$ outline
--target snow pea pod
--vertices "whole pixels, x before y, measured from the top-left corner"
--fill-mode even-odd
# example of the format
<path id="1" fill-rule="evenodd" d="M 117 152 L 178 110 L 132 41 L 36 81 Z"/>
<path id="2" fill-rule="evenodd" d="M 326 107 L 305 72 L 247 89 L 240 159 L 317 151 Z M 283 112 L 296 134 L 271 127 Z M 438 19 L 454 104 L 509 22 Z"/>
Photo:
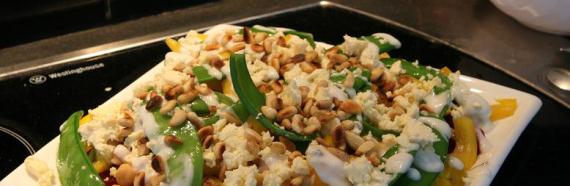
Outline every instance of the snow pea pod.
<path id="1" fill-rule="evenodd" d="M 311 46 L 311 47 L 315 48 L 316 46 L 313 36 L 311 33 L 304 32 L 293 30 L 290 30 L 282 32 L 286 35 L 289 34 L 298 36 L 299 37 L 302 39 L 306 39 L 309 43 Z"/>
<path id="2" fill-rule="evenodd" d="M 250 76 L 247 66 L 244 54 L 232 54 L 230 58 L 230 71 L 232 79 L 232 83 L 237 94 L 243 104 L 245 109 L 260 122 L 262 126 L 266 128 L 272 133 L 276 135 L 283 136 L 293 141 L 302 142 L 306 142 L 311 141 L 315 137 L 312 135 L 304 135 L 283 129 L 282 129 L 272 121 L 267 118 L 260 113 L 260 109 L 265 103 L 265 95 L 258 90 L 254 84 Z"/>
<path id="3" fill-rule="evenodd" d="M 80 117 L 83 115 L 83 111 L 77 111 L 70 116 L 63 126 L 61 132 L 59 146 L 57 154 L 57 168 L 62 186 L 75 185 L 100 186 L 105 185 L 92 165 L 84 149 L 84 144 L 81 143 L 81 137 L 78 131 Z"/>
<path id="4" fill-rule="evenodd" d="M 440 173 L 438 172 L 428 172 L 420 168 L 414 167 L 414 168 L 418 170 L 421 176 L 422 177 L 418 180 L 413 180 L 411 179 L 407 176 L 401 177 L 395 184 L 395 185 L 402 186 L 429 186 L 433 183 Z M 433 128 L 432 127 L 432 132 L 434 132 L 437 136 L 439 140 L 433 144 L 433 149 L 434 147 L 435 152 L 440 158 L 442 162 L 445 162 L 447 159 L 448 148 L 449 144 L 448 139 L 445 138 L 440 132 Z"/>
<path id="5" fill-rule="evenodd" d="M 174 152 L 167 161 L 168 168 L 167 175 L 169 182 L 174 184 L 174 183 L 178 183 L 181 185 L 187 185 L 198 186 L 202 185 L 203 173 L 203 161 L 202 148 L 196 130 L 193 125 L 188 123 L 179 127 L 169 127 L 170 116 L 161 114 L 159 111 L 154 111 L 153 115 L 161 133 L 165 135 L 171 135 L 175 136 L 182 141 L 182 144 L 173 147 Z M 192 160 L 191 164 L 189 164 L 188 160 Z M 192 168 L 192 171 L 188 171 L 189 168 Z"/>
<path id="6" fill-rule="evenodd" d="M 381 59 L 381 61 L 387 68 L 391 68 L 392 65 L 398 61 L 400 61 L 401 67 L 405 70 L 405 74 L 409 75 L 417 79 L 419 79 L 422 77 L 427 78 L 428 74 L 434 77 L 440 77 L 442 84 L 443 82 L 443 86 L 435 86 L 433 89 L 434 93 L 438 94 L 442 92 L 444 92 L 450 89 L 452 85 L 452 83 L 450 79 L 446 76 L 433 69 L 430 69 L 425 66 L 417 65 L 417 66 L 408 61 L 403 59 L 391 58 L 387 58 L 385 59 Z"/>
<path id="7" fill-rule="evenodd" d="M 390 51 L 397 48 L 393 45 L 391 43 L 386 41 L 382 41 L 378 38 L 374 36 L 362 36 L 361 39 L 366 40 L 376 45 L 379 49 L 379 53 L 389 52 Z"/>

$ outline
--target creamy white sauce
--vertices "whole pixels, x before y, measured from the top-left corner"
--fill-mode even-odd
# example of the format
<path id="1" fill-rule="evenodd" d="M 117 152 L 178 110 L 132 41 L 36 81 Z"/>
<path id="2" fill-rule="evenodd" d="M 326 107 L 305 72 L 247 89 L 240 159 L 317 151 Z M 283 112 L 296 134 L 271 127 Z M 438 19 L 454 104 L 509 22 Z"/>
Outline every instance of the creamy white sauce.
<path id="1" fill-rule="evenodd" d="M 386 172 L 391 173 L 402 173 L 407 171 L 411 165 L 414 159 L 412 155 L 406 152 L 400 152 L 396 154 L 395 154 L 386 160 L 385 167 Z"/>
<path id="2" fill-rule="evenodd" d="M 123 145 L 118 145 L 114 148 L 113 153 L 114 155 L 122 161 L 126 161 L 126 159 L 127 155 L 131 152 Z"/>
<path id="3" fill-rule="evenodd" d="M 170 158 L 173 153 L 173 149 L 166 145 L 163 140 L 164 136 L 159 133 L 159 127 L 155 120 L 153 114 L 149 112 L 143 107 L 139 107 L 135 110 L 138 117 L 136 117 L 137 122 L 141 122 L 144 130 L 144 132 L 148 139 L 147 145 L 151 150 L 155 154 L 160 156 L 165 160 Z"/>
<path id="4" fill-rule="evenodd" d="M 201 65 L 206 69 L 207 69 L 209 75 L 210 75 L 216 79 L 219 80 L 221 80 L 223 76 L 223 73 L 219 70 L 215 68 L 212 68 L 210 65 L 206 64 Z"/>
<path id="5" fill-rule="evenodd" d="M 427 150 L 419 149 L 416 154 L 413 164 L 420 169 L 421 169 L 427 172 L 439 172 L 443 171 L 444 167 L 444 165 L 441 161 L 440 157 L 432 151 Z"/>
<path id="6" fill-rule="evenodd" d="M 436 118 L 428 117 L 419 117 L 419 119 L 418 120 L 426 124 L 435 129 L 446 138 L 444 139 L 447 140 L 451 137 L 451 135 L 452 132 L 450 126 L 444 121 Z"/>
<path id="7" fill-rule="evenodd" d="M 478 94 L 471 92 L 467 86 L 461 82 L 456 81 L 452 88 L 452 95 L 457 102 L 462 106 L 463 110 L 463 114 L 467 115 L 474 121 L 476 125 L 483 129 L 487 131 L 491 129 L 492 127 L 491 123 L 489 119 L 490 113 L 490 106 L 488 102 L 482 97 Z"/>
<path id="8" fill-rule="evenodd" d="M 308 148 L 306 152 L 308 162 L 318 175 L 321 180 L 322 181 L 332 186 L 342 186 L 349 185 L 344 171 L 344 162 L 333 155 L 322 146 L 314 143 L 312 143 Z"/>
<path id="9" fill-rule="evenodd" d="M 439 114 L 442 110 L 449 102 L 450 97 L 448 91 L 446 91 L 439 94 L 436 94 L 434 93 L 423 98 L 428 107 L 432 109 L 434 113 L 435 113 Z"/>
<path id="10" fill-rule="evenodd" d="M 449 165 L 454 169 L 458 170 L 462 170 L 464 167 L 464 165 L 462 161 L 454 156 L 450 155 L 451 156 L 448 156 Z"/>
<path id="11" fill-rule="evenodd" d="M 412 180 L 417 181 L 421 179 L 421 175 L 419 171 L 418 170 L 414 168 L 410 168 L 406 174 L 406 176 Z"/>
<path id="12" fill-rule="evenodd" d="M 396 48 L 396 49 L 401 47 L 401 42 L 397 39 L 391 35 L 386 33 L 376 33 L 372 36 L 383 38 L 381 39 L 389 43 Z"/>
<path id="13" fill-rule="evenodd" d="M 175 164 L 178 164 L 184 166 L 183 171 L 178 173 L 180 174 L 175 176 L 169 177 L 169 185 L 174 186 L 186 186 L 190 184 L 188 183 L 192 183 L 193 175 L 193 171 L 194 169 L 192 160 L 191 162 L 191 157 L 187 154 L 182 154 L 178 155 L 183 157 L 178 157 L 176 160 L 180 161 Z"/>
<path id="14" fill-rule="evenodd" d="M 205 95 L 200 95 L 200 97 L 207 105 L 212 106 L 217 106 L 219 105 L 218 98 L 214 93 L 210 93 L 210 94 L 203 96 Z"/>

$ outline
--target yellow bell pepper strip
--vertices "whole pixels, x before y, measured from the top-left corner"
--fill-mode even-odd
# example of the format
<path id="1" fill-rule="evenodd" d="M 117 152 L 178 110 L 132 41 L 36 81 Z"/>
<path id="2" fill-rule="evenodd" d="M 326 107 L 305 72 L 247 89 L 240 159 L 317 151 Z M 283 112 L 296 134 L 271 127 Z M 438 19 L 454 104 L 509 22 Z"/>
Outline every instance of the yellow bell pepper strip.
<path id="1" fill-rule="evenodd" d="M 93 116 L 90 114 L 88 114 L 84 116 L 80 119 L 79 124 L 79 126 L 83 125 L 89 122 L 93 119 Z"/>
<path id="2" fill-rule="evenodd" d="M 84 144 L 82 144 L 80 134 L 78 133 L 79 121 L 84 112 L 80 111 L 77 111 L 70 116 L 64 124 L 61 131 L 59 146 L 57 154 L 57 169 L 60 181 L 63 186 L 85 185 L 90 186 L 103 186 L 104 183 L 93 166 L 84 150 Z"/>
<path id="3" fill-rule="evenodd" d="M 180 50 L 180 44 L 175 40 L 171 38 L 167 38 L 165 41 L 166 45 L 170 48 L 171 51 L 175 52 L 179 52 Z"/>
<path id="4" fill-rule="evenodd" d="M 490 119 L 491 121 L 495 121 L 503 119 L 513 115 L 515 112 L 518 106 L 517 101 L 516 99 L 497 99 L 499 100 L 495 100 L 499 103 L 491 105 L 491 112 Z"/>
<path id="5" fill-rule="evenodd" d="M 401 67 L 405 70 L 405 74 L 409 75 L 417 79 L 419 79 L 422 77 L 427 78 L 428 74 L 434 77 L 439 77 L 443 84 L 442 88 L 437 86 L 433 88 L 434 93 L 438 94 L 445 91 L 449 90 L 451 88 L 452 84 L 451 80 L 446 76 L 433 69 L 428 69 L 427 67 L 419 65 L 417 66 L 408 61 L 403 59 L 392 58 L 388 58 L 386 59 L 382 59 L 381 62 L 388 68 L 389 68 L 395 63 L 398 61 L 402 62 L 401 63 Z"/>
<path id="6" fill-rule="evenodd" d="M 454 137 L 456 142 L 456 146 L 454 151 L 449 155 L 459 159 L 463 164 L 463 170 L 457 170 L 453 168 L 446 162 L 444 171 L 439 175 L 433 185 L 439 186 L 444 185 L 465 185 L 462 178 L 466 176 L 467 171 L 472 167 L 475 162 L 477 158 L 477 151 L 478 151 L 476 130 L 473 122 L 470 118 L 466 117 L 461 117 L 454 120 Z"/>
<path id="7" fill-rule="evenodd" d="M 414 167 L 414 168 L 418 170 L 421 176 L 422 177 L 418 180 L 413 180 L 406 176 L 402 177 L 396 182 L 395 181 L 395 185 L 402 186 L 429 186 L 433 183 L 440 173 L 438 172 L 428 172 L 420 168 Z M 448 150 L 449 142 L 440 132 L 433 128 L 432 127 L 432 132 L 436 134 L 438 138 L 438 141 L 433 144 L 433 147 L 435 152 L 440 158 L 442 162 L 446 162 Z"/>
<path id="8" fill-rule="evenodd" d="M 161 114 L 159 111 L 154 111 L 153 114 L 155 120 L 159 126 L 159 130 L 162 134 L 175 136 L 183 142 L 182 144 L 173 147 L 174 152 L 170 158 L 167 161 L 168 168 L 167 173 L 167 177 L 169 181 L 184 179 L 185 177 L 191 175 L 185 175 L 185 169 L 192 167 L 192 177 L 191 183 L 183 183 L 184 185 L 201 186 L 203 177 L 203 161 L 202 148 L 196 130 L 193 125 L 188 123 L 175 128 L 169 127 L 170 116 Z M 192 162 L 192 166 L 191 166 L 186 162 L 189 158 Z"/>
<path id="9" fill-rule="evenodd" d="M 253 82 L 249 74 L 244 54 L 233 54 L 230 58 L 230 70 L 233 86 L 245 109 L 257 120 L 266 128 L 272 133 L 276 135 L 283 136 L 293 141 L 298 142 L 308 142 L 314 139 L 314 135 L 304 135 L 300 134 L 280 128 L 267 118 L 260 113 L 260 109 L 265 103 L 265 95 L 259 91 Z"/>
<path id="10" fill-rule="evenodd" d="M 306 39 L 309 43 L 311 46 L 311 47 L 315 48 L 316 46 L 313 36 L 311 33 L 304 32 L 293 30 L 290 30 L 282 32 L 286 35 L 289 34 L 298 36 L 299 37 L 302 39 Z"/>
<path id="11" fill-rule="evenodd" d="M 390 51 L 394 49 L 396 49 L 397 48 L 390 43 L 390 42 L 382 40 L 383 39 L 373 36 L 362 36 L 361 39 L 364 40 L 368 41 L 376 45 L 379 49 L 379 53 L 389 52 Z"/>

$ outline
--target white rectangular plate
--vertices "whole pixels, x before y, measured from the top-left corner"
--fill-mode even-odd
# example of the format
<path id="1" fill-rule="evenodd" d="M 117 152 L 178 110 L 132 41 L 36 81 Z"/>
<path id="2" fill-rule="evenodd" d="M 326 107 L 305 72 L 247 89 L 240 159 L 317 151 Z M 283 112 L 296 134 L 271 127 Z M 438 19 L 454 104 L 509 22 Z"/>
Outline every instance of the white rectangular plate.
<path id="1" fill-rule="evenodd" d="M 518 107 L 514 115 L 505 119 L 497 121 L 493 130 L 486 135 L 492 146 L 492 156 L 488 161 L 486 166 L 487 172 L 474 178 L 474 185 L 489 185 L 518 138 L 527 125 L 540 108 L 542 103 L 536 96 L 510 88 L 474 78 L 466 76 L 461 76 L 460 80 L 464 82 L 472 91 L 481 95 L 489 102 L 493 104 L 495 99 L 506 98 L 516 98 Z M 47 163 L 54 174 L 55 185 L 60 185 L 56 167 L 56 157 L 59 141 L 59 136 L 48 143 L 35 154 L 33 156 Z M 158 73 L 163 68 L 163 63 L 161 62 L 116 95 L 103 104 L 107 104 L 111 102 L 127 100 L 132 97 L 132 92 L 135 86 L 144 82 L 150 81 L 154 78 L 154 74 Z M 23 164 L 22 164 L 0 182 L 0 186 L 29 185 L 37 185 L 36 181 L 27 173 Z M 60 113 L 63 114 L 72 114 L 70 113 Z"/>

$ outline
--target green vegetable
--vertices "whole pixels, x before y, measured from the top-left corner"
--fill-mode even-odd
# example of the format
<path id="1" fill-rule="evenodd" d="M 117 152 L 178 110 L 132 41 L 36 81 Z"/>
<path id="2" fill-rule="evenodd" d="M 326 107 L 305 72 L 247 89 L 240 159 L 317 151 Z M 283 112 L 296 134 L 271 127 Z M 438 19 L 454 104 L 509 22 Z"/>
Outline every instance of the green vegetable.
<path id="1" fill-rule="evenodd" d="M 96 186 L 100 186 L 105 185 L 95 170 L 89 158 L 84 150 L 84 146 L 81 142 L 81 137 L 78 131 L 80 117 L 83 115 L 83 111 L 77 111 L 69 117 L 63 126 L 62 130 L 61 130 L 59 146 L 57 154 L 57 170 L 59 174 L 59 178 L 63 186 L 81 185 Z"/>
<path id="2" fill-rule="evenodd" d="M 249 115 L 249 114 L 245 109 L 240 101 L 235 102 L 229 97 L 219 92 L 215 92 L 219 102 L 226 105 L 230 106 L 234 112 L 240 119 L 244 123 L 247 119 Z"/>
<path id="3" fill-rule="evenodd" d="M 381 40 L 381 39 L 374 36 L 362 36 L 361 38 L 362 40 L 366 40 L 376 45 L 379 49 L 379 53 L 389 52 L 390 51 L 394 49 L 396 49 L 397 48 L 390 43 L 386 41 Z"/>
<path id="4" fill-rule="evenodd" d="M 381 139 L 383 134 L 392 134 L 397 135 L 398 133 L 394 131 L 383 130 L 376 127 L 375 127 L 367 121 L 366 120 L 362 122 L 363 128 L 362 132 L 361 130 L 361 135 L 366 135 L 370 132 L 375 138 Z"/>
<path id="5" fill-rule="evenodd" d="M 228 106 L 230 106 L 234 104 L 233 98 L 232 100 L 231 98 L 227 96 L 222 93 L 218 92 L 214 92 L 214 93 L 216 96 L 219 102 Z"/>
<path id="6" fill-rule="evenodd" d="M 203 122 L 205 126 L 211 125 L 217 122 L 220 118 L 220 116 L 219 115 L 216 115 L 203 119 Z"/>
<path id="7" fill-rule="evenodd" d="M 387 59 L 382 59 L 381 62 L 384 63 L 387 68 L 390 68 L 395 62 L 400 61 L 401 63 L 401 67 L 405 70 L 405 74 L 409 75 L 417 79 L 419 79 L 422 77 L 427 78 L 428 74 L 434 77 L 439 77 L 443 83 L 443 87 L 439 87 L 437 86 L 433 88 L 434 93 L 438 94 L 442 92 L 444 92 L 450 89 L 452 85 L 452 83 L 450 79 L 446 76 L 433 69 L 429 69 L 424 66 L 419 65 L 417 66 L 408 61 L 404 60 L 405 59 L 389 58 L 385 58 Z"/>
<path id="8" fill-rule="evenodd" d="M 188 123 L 176 128 L 169 127 L 170 116 L 161 114 L 159 111 L 154 111 L 153 115 L 159 127 L 160 132 L 165 135 L 171 135 L 175 136 L 183 142 L 183 144 L 173 147 L 174 152 L 167 161 L 168 167 L 168 181 L 184 179 L 185 176 L 192 176 L 191 186 L 201 186 L 203 177 L 203 161 L 202 148 L 196 130 L 193 125 Z M 192 160 L 193 175 L 184 175 L 185 170 L 189 164 L 185 160 L 189 159 Z M 190 185 L 188 183 L 184 185 Z"/>
<path id="9" fill-rule="evenodd" d="M 384 162 L 391 157 L 399 152 L 399 145 L 394 145 L 383 155 L 382 160 Z M 399 185 L 398 183 L 401 178 L 403 173 L 395 173 L 395 178 L 388 184 L 391 185 Z M 411 157 L 415 157 L 417 151 L 413 150 L 414 151 L 407 152 L 413 156 Z"/>
<path id="10" fill-rule="evenodd" d="M 197 98 L 191 103 L 190 107 L 192 111 L 199 115 L 205 116 L 203 115 L 209 115 L 210 113 L 209 107 L 206 103 L 206 102 L 199 98 Z"/>
<path id="11" fill-rule="evenodd" d="M 272 133 L 276 135 L 283 136 L 293 141 L 301 142 L 302 141 L 306 142 L 311 141 L 314 137 L 313 135 L 309 136 L 303 135 L 290 131 L 282 129 L 260 113 L 260 109 L 265 103 L 265 95 L 258 91 L 251 78 L 248 71 L 244 54 L 232 54 L 230 58 L 230 69 L 232 82 L 233 86 L 245 109 L 260 122 L 262 126 L 266 128 Z"/>
<path id="12" fill-rule="evenodd" d="M 277 31 L 274 29 L 267 27 L 266 27 L 259 25 L 255 25 L 249 29 L 252 32 L 263 32 L 268 34 L 271 35 L 275 34 Z"/>
<path id="13" fill-rule="evenodd" d="M 231 106 L 231 107 L 234 112 L 239 118 L 242 122 L 245 122 L 248 118 L 250 116 L 248 112 L 245 108 L 243 103 L 240 101 L 237 102 Z"/>
<path id="14" fill-rule="evenodd" d="M 218 81 L 219 80 L 210 75 L 208 71 L 205 67 L 201 66 L 196 66 L 192 68 L 192 71 L 196 78 L 199 84 L 200 83 L 209 83 Z"/>
<path id="15" fill-rule="evenodd" d="M 330 80 L 336 83 L 340 83 L 344 82 L 344 81 L 346 78 L 347 77 L 343 74 L 333 74 L 332 76 L 331 74 Z"/>
<path id="16" fill-rule="evenodd" d="M 403 177 L 399 179 L 396 183 L 396 185 L 403 186 L 401 185 L 410 186 L 430 186 L 435 180 L 439 174 L 439 172 L 433 173 L 435 172 L 428 172 L 419 168 L 415 167 L 413 168 L 415 168 L 419 171 L 421 176 L 420 180 L 415 181 L 406 176 Z M 432 127 L 432 131 L 438 136 L 439 140 L 433 144 L 433 147 L 437 155 L 440 156 L 442 162 L 445 162 L 447 159 L 448 147 L 449 143 L 447 139 L 438 131 Z"/>
<path id="17" fill-rule="evenodd" d="M 289 34 L 298 36 L 299 37 L 302 39 L 306 39 L 313 48 L 317 47 L 316 46 L 313 36 L 311 33 L 297 31 L 295 30 L 289 30 L 284 32 L 285 35 Z"/>

